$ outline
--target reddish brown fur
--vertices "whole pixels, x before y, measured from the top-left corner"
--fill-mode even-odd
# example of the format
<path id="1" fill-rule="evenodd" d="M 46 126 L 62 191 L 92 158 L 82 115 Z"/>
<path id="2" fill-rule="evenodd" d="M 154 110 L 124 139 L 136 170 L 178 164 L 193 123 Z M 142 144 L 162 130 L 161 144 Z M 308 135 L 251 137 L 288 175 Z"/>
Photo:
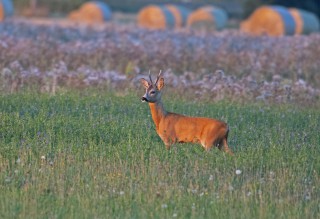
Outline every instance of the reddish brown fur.
<path id="1" fill-rule="evenodd" d="M 183 143 L 187 142 L 196 143 L 200 143 L 207 151 L 213 146 L 218 146 L 219 149 L 222 149 L 229 154 L 233 154 L 227 143 L 228 131 L 229 131 L 228 126 L 225 122 L 209 118 L 197 117 L 190 117 L 174 113 L 167 112 L 164 108 L 161 99 L 161 90 L 164 85 L 164 79 L 159 75 L 155 84 L 149 82 L 144 79 L 140 79 L 146 90 L 146 94 L 142 98 L 143 101 L 149 102 L 152 118 L 155 124 L 157 133 L 165 144 L 168 150 L 173 143 Z"/>

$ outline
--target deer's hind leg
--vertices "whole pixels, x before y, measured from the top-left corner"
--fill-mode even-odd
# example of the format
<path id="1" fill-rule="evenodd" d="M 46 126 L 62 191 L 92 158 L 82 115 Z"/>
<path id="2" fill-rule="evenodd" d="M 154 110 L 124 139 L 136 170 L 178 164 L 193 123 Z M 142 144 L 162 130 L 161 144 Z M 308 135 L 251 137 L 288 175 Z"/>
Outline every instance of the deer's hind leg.
<path id="1" fill-rule="evenodd" d="M 218 147 L 221 151 L 222 148 L 223 151 L 231 155 L 234 155 L 232 151 L 229 147 L 227 141 L 227 136 L 225 137 L 219 142 Z"/>
<path id="2" fill-rule="evenodd" d="M 233 153 L 231 149 L 229 147 L 227 141 L 228 133 L 228 129 L 227 132 L 221 136 L 213 135 L 209 137 L 208 137 L 203 141 L 201 141 L 202 146 L 208 151 L 209 150 L 214 146 L 216 146 L 221 150 L 222 150 L 231 155 L 233 155 Z"/>
<path id="3" fill-rule="evenodd" d="M 221 151 L 221 149 L 227 153 L 231 155 L 233 155 L 233 153 L 231 149 L 229 147 L 227 141 L 229 132 L 229 128 L 227 128 L 227 129 L 221 140 L 220 139 L 218 143 L 218 147 Z"/>
<path id="4" fill-rule="evenodd" d="M 209 151 L 212 147 L 216 146 L 217 147 L 221 150 L 221 143 L 219 142 L 223 142 L 222 141 L 218 139 L 213 139 L 215 140 L 209 140 L 202 142 L 201 141 L 201 145 L 206 149 L 204 150 Z"/>

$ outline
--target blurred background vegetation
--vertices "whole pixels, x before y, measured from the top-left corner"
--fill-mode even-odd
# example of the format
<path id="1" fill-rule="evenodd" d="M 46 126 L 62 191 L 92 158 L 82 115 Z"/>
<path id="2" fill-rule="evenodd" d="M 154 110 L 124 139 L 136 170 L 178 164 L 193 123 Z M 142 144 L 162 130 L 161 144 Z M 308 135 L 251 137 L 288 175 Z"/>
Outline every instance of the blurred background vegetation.
<path id="1" fill-rule="evenodd" d="M 285 6 L 290 7 L 295 7 L 307 10 L 317 14 L 320 19 L 320 0 L 303 0 L 305 1 L 297 0 L 101 0 L 109 5 L 113 11 L 117 11 L 131 13 L 135 13 L 139 10 L 144 6 L 148 4 L 178 4 L 186 6 L 192 9 L 205 5 L 209 4 L 213 4 L 220 7 L 224 8 L 228 13 L 230 17 L 241 18 L 247 17 L 255 8 L 261 5 L 268 4 L 276 4 Z M 51 14 L 65 14 L 78 7 L 82 4 L 89 0 L 13 0 L 16 10 L 21 11 L 25 10 L 25 9 L 37 6 L 37 8 L 48 11 Z"/>

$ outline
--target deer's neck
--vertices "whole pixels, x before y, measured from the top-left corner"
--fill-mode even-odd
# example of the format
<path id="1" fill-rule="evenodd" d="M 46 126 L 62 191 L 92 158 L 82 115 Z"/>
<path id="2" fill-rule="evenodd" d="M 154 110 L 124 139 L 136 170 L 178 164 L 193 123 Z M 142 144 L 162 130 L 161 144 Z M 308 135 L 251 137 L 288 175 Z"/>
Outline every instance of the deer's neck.
<path id="1" fill-rule="evenodd" d="M 166 110 L 165 110 L 161 101 L 159 101 L 155 103 L 149 103 L 150 108 L 151 112 L 152 118 L 156 126 L 156 129 L 158 133 L 159 125 L 159 124 L 162 118 L 164 118 L 167 114 Z"/>

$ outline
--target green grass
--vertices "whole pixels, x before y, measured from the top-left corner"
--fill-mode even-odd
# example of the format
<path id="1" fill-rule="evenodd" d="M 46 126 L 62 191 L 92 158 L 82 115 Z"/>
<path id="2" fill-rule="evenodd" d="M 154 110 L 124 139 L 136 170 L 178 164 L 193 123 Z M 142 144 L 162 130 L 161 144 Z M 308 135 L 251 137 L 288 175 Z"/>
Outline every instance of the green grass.
<path id="1" fill-rule="evenodd" d="M 320 192 L 319 188 L 320 160 L 320 112 L 315 109 L 305 109 L 289 106 L 242 105 L 227 103 L 191 103 L 184 100 L 165 98 L 164 103 L 167 110 L 189 115 L 214 117 L 226 121 L 230 126 L 229 144 L 235 153 L 233 158 L 216 149 L 206 153 L 200 145 L 184 144 L 175 144 L 171 151 L 166 151 L 164 145 L 156 134 L 147 104 L 141 103 L 137 95 L 118 96 L 113 93 L 104 94 L 94 91 L 85 93 L 67 93 L 54 96 L 29 93 L 0 96 L 0 218 L 315 218 L 320 217 Z M 242 170 L 241 174 L 237 175 L 235 170 Z"/>

